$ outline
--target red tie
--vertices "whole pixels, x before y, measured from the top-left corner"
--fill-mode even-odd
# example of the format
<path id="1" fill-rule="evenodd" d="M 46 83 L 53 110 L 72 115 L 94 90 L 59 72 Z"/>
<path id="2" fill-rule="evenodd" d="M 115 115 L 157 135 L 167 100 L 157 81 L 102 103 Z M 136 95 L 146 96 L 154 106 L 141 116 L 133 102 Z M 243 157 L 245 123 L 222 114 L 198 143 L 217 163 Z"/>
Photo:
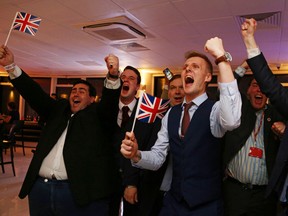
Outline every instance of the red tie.
<path id="1" fill-rule="evenodd" d="M 191 102 L 187 104 L 186 102 L 184 105 L 184 113 L 182 121 L 181 133 L 181 137 L 184 137 L 185 134 L 189 125 L 190 121 L 189 111 L 190 107 L 195 103 Z"/>
<path id="2" fill-rule="evenodd" d="M 122 117 L 121 128 L 125 127 L 125 126 L 129 119 L 129 115 L 128 114 L 129 110 L 130 110 L 128 106 L 123 106 L 122 109 Z"/>

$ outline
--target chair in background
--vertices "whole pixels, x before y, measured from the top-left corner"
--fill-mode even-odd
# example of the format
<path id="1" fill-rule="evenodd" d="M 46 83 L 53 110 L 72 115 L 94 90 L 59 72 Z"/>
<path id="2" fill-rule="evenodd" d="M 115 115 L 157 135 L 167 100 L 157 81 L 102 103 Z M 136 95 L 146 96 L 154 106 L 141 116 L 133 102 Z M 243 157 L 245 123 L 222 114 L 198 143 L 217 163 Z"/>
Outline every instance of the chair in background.
<path id="1" fill-rule="evenodd" d="M 12 138 L 11 140 L 1 140 L 0 143 L 0 152 L 1 150 L 0 157 L 0 162 L 2 170 L 2 173 L 5 173 L 5 169 L 4 165 L 9 164 L 13 165 L 12 166 L 13 175 L 16 176 L 15 174 L 14 157 L 14 153 L 15 139 Z M 7 153 L 8 150 L 10 154 L 10 160 L 6 161 L 4 161 L 4 157 L 3 152 Z"/>
<path id="2" fill-rule="evenodd" d="M 16 147 L 22 147 L 23 154 L 25 157 L 25 152 L 24 137 L 23 132 L 24 124 L 24 120 L 16 120 L 18 121 L 14 121 L 13 125 L 11 126 L 10 131 L 8 136 L 13 136 L 15 140 L 15 144 L 14 149 L 16 149 Z M 21 142 L 21 144 L 17 144 L 16 140 Z"/>

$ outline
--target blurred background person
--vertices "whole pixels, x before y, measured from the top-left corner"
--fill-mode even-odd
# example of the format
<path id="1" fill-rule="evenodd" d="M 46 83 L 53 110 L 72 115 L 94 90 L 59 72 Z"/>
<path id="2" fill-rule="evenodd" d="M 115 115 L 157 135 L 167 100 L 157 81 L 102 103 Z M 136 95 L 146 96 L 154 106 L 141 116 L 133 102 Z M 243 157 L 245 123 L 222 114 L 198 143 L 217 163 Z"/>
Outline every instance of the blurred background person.
<path id="1" fill-rule="evenodd" d="M 182 103 L 184 99 L 185 94 L 184 92 L 183 85 L 181 77 L 181 74 L 174 74 L 172 78 L 168 81 L 168 90 L 166 94 L 167 94 L 168 99 L 170 99 L 170 105 L 171 107 Z M 172 158 L 168 152 L 167 158 L 166 156 L 168 162 L 166 170 L 161 184 L 158 196 L 156 200 L 156 202 L 155 207 L 159 208 L 160 207 L 161 208 L 157 210 L 159 213 L 163 204 L 163 200 L 165 195 L 169 190 L 171 185 L 173 172 L 172 167 L 173 166 L 172 162 Z"/>
<path id="2" fill-rule="evenodd" d="M 20 115 L 15 102 L 8 102 L 7 107 L 7 114 L 4 114 L 0 115 L 0 122 L 1 126 L 0 126 L 2 133 L 7 134 L 9 133 L 11 127 L 14 122 L 20 120 Z"/>

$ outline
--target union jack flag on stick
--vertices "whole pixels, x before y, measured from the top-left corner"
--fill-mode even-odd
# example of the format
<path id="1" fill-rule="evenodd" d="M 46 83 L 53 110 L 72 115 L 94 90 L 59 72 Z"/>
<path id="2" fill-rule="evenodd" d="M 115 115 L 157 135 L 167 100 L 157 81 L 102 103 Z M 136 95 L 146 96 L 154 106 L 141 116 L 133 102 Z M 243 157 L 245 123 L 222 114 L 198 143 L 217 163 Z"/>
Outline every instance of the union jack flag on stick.
<path id="1" fill-rule="evenodd" d="M 156 121 L 156 119 L 162 119 L 169 108 L 169 104 L 170 100 L 163 99 L 152 96 L 142 91 L 139 99 L 135 116 L 132 128 L 132 132 L 134 129 L 135 123 L 137 118 L 140 121 L 147 123 L 152 123 Z"/>
<path id="2" fill-rule="evenodd" d="M 14 19 L 11 27 L 6 40 L 5 45 L 6 46 L 12 30 L 17 30 L 35 36 L 41 21 L 41 18 L 38 17 L 24 12 L 17 12 Z"/>

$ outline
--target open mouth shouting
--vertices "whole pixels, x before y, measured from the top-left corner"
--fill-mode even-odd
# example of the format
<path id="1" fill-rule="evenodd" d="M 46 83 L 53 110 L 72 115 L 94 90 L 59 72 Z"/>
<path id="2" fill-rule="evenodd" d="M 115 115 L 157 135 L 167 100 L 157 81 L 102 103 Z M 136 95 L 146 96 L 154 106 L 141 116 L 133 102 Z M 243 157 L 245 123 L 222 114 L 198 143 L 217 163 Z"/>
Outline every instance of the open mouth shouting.
<path id="1" fill-rule="evenodd" d="M 127 92 L 129 91 L 129 85 L 128 85 L 124 83 L 122 87 L 122 91 Z"/>
<path id="2" fill-rule="evenodd" d="M 77 98 L 73 98 L 75 99 L 72 99 L 72 104 L 70 104 L 74 107 L 75 107 L 79 106 L 80 102 L 81 101 Z"/>
<path id="3" fill-rule="evenodd" d="M 183 98 L 184 97 L 178 96 L 174 96 L 173 98 L 175 102 L 176 104 L 177 102 L 177 104 L 182 102 Z"/>
<path id="4" fill-rule="evenodd" d="M 194 82 L 194 78 L 193 80 L 192 76 L 189 76 L 189 75 L 185 77 L 185 84 L 193 84 Z"/>
<path id="5" fill-rule="evenodd" d="M 254 96 L 255 102 L 255 103 L 260 104 L 263 102 L 263 95 L 259 94 L 257 94 Z"/>

